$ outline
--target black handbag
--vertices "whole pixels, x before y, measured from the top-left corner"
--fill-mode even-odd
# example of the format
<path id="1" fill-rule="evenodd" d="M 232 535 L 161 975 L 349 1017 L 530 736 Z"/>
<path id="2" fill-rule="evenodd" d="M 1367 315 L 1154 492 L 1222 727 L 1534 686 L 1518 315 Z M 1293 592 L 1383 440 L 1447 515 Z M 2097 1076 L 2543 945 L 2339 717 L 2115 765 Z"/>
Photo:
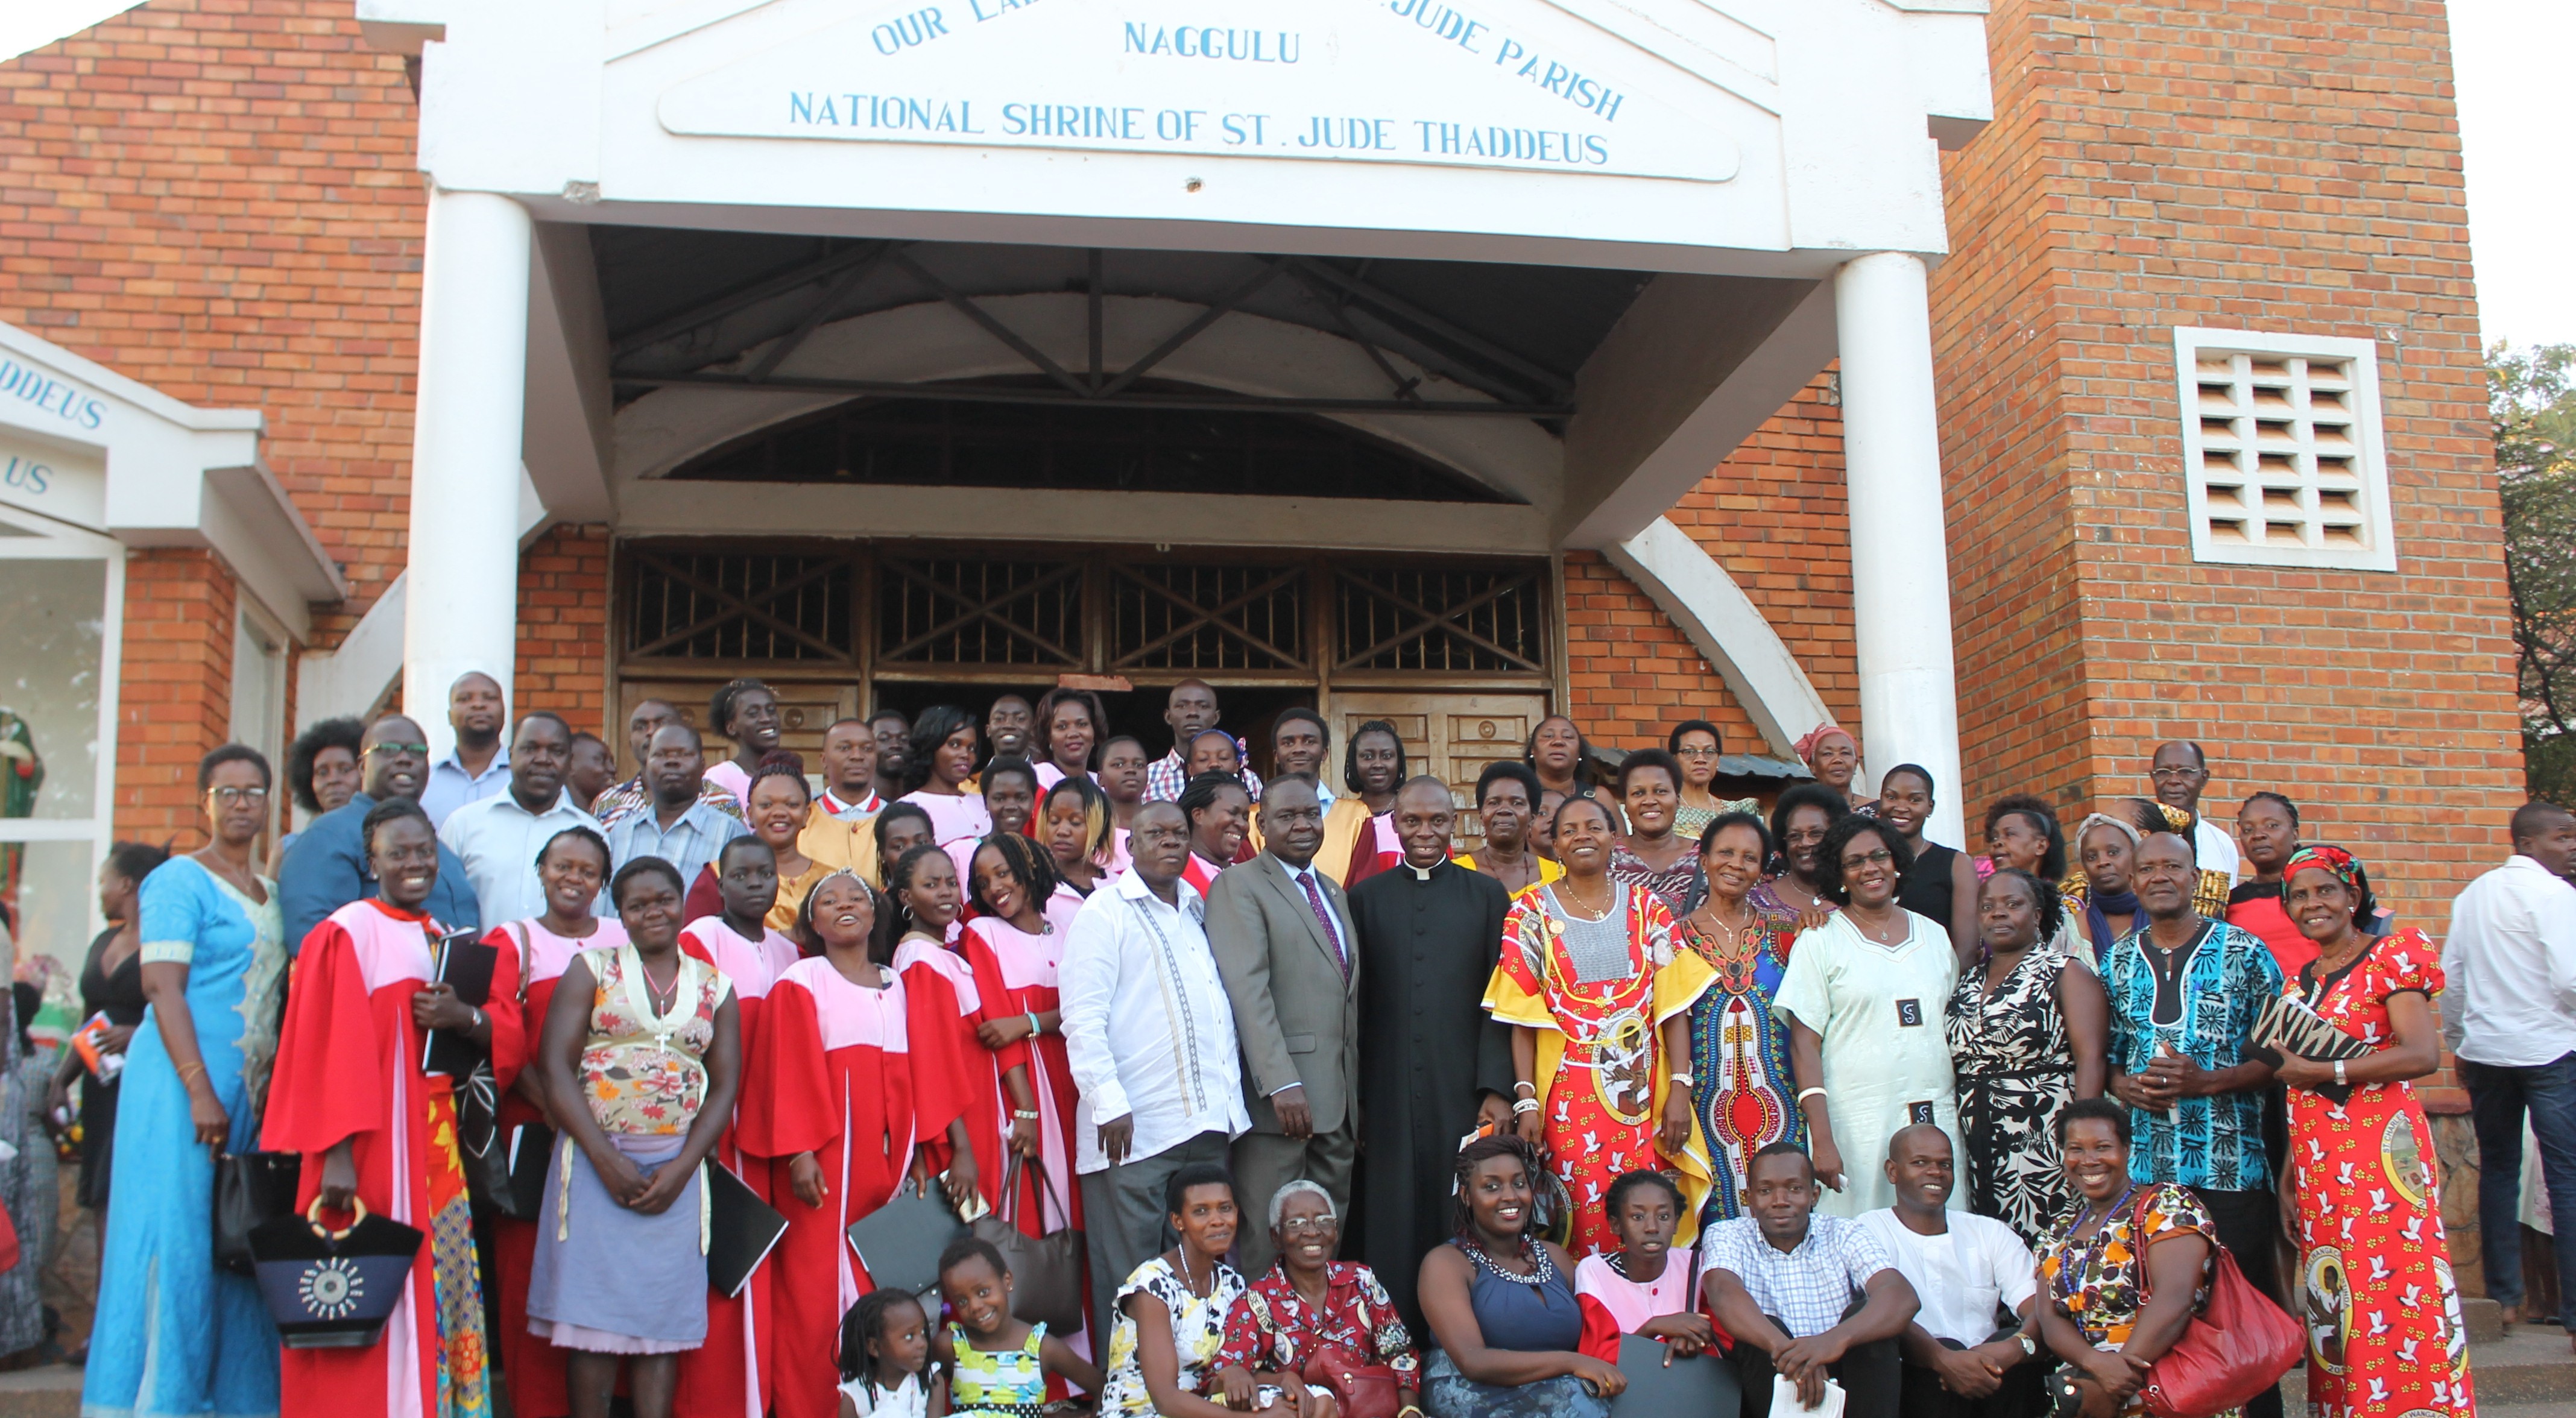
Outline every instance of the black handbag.
<path id="1" fill-rule="evenodd" d="M 500 1125 L 497 1079 L 487 1058 L 477 1062 L 470 1073 L 452 1080 L 460 1161 L 473 1208 L 524 1221 L 537 1220 L 542 1207 L 526 1205 L 513 1183 L 510 1149 Z"/>
<path id="2" fill-rule="evenodd" d="M 335 1232 L 320 1223 L 321 1202 L 318 1196 L 305 1215 L 272 1220 L 252 1232 L 256 1281 L 286 1348 L 359 1348 L 374 1344 L 402 1296 L 424 1240 L 424 1232 L 369 1213 L 362 1202 L 355 1204 L 353 1224 Z"/>
<path id="3" fill-rule="evenodd" d="M 260 1225 L 295 1214 L 295 1198 L 300 1178 L 301 1155 L 290 1152 L 252 1152 L 243 1154 L 222 1153 L 216 1156 L 212 1209 L 213 1258 L 217 1265 L 246 1277 L 255 1274 L 251 1237 Z"/>
<path id="4" fill-rule="evenodd" d="M 970 1234 L 993 1245 L 1003 1255 L 1012 1277 L 1012 1310 L 1014 1317 L 1030 1323 L 1044 1322 L 1052 1333 L 1066 1335 L 1080 1331 L 1083 1321 L 1085 1234 L 1068 1226 L 1042 1236 L 1030 1236 L 1017 1225 L 1022 1189 L 1018 1184 L 1023 1159 L 1015 1152 L 1006 1167 L 1002 1209 L 969 1223 Z M 1065 1210 L 1042 1163 L 1031 1161 L 1026 1164 L 1037 1179 L 1042 1200 L 1055 1199 L 1059 1211 Z"/>

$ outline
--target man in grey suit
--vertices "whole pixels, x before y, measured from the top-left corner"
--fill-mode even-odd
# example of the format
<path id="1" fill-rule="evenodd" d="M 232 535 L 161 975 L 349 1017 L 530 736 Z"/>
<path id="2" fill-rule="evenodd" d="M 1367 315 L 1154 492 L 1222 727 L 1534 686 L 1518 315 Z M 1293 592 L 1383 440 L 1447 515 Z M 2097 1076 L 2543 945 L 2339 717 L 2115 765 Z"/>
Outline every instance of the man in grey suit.
<path id="1" fill-rule="evenodd" d="M 1237 1238 L 1244 1272 L 1258 1277 L 1276 1256 L 1265 1218 L 1276 1189 L 1297 1178 L 1319 1182 L 1332 1197 L 1337 1215 L 1347 1213 L 1356 1149 L 1356 1111 L 1352 1101 L 1357 1068 L 1358 988 L 1355 939 L 1341 888 L 1313 865 L 1323 837 L 1323 812 L 1313 781 L 1292 775 L 1269 783 L 1258 813 L 1265 849 L 1257 858 L 1219 873 L 1207 895 L 1207 936 L 1233 1007 L 1244 1063 L 1244 1089 L 1253 1127 L 1233 1144 L 1232 1165 L 1247 1222 Z"/>

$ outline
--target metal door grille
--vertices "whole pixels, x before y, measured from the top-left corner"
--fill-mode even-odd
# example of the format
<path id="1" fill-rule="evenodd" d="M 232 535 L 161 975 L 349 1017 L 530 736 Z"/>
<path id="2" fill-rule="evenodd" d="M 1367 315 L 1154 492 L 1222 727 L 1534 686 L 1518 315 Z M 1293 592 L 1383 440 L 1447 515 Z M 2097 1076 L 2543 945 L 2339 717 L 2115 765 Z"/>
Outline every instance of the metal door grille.
<path id="1" fill-rule="evenodd" d="M 1337 568 L 1339 648 L 1336 670 L 1382 670 L 1457 673 L 1537 673 L 1544 669 L 1544 614 L 1541 571 L 1536 568 L 1420 568 Z"/>
<path id="2" fill-rule="evenodd" d="M 1050 667 L 1077 670 L 1084 667 L 1083 566 L 1074 562 L 885 558 L 879 586 L 879 663 Z"/>
<path id="3" fill-rule="evenodd" d="M 851 598 L 853 564 L 847 556 L 806 556 L 733 552 L 684 553 L 637 551 L 623 654 L 634 659 L 665 658 L 847 663 L 852 657 Z"/>
<path id="4" fill-rule="evenodd" d="M 1305 620 L 1307 568 L 1149 564 L 1116 567 L 1112 588 L 1112 668 L 1118 670 L 1295 670 L 1309 668 Z"/>

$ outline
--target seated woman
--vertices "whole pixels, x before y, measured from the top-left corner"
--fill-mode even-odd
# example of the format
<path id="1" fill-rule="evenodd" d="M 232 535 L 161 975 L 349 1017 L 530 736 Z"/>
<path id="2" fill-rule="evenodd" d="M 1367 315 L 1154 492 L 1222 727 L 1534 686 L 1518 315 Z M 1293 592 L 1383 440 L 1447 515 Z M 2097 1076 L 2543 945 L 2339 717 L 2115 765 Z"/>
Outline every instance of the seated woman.
<path id="1" fill-rule="evenodd" d="M 1326 1381 L 1308 1367 L 1328 1353 L 1352 1365 L 1391 1369 L 1401 1409 L 1418 1403 L 1418 1360 L 1412 1339 L 1374 1273 L 1366 1265 L 1333 1261 L 1341 1239 L 1341 1223 L 1328 1192 L 1314 1181 L 1298 1179 L 1281 1186 L 1270 1202 L 1270 1227 L 1278 1261 L 1252 1283 L 1227 1320 L 1217 1382 L 1232 1410 L 1247 1411 L 1262 1386 L 1329 1398 Z"/>
<path id="2" fill-rule="evenodd" d="M 2175 1184 L 2134 1184 L 2129 1165 L 2131 1130 L 2128 1108 L 2098 1096 L 2071 1102 L 2056 1114 L 2055 1130 L 2066 1174 L 2080 1201 L 2070 1218 L 2037 1248 L 2043 1303 L 2038 1309 L 2039 1336 L 2063 1365 L 2049 1385 L 2052 1395 L 2071 1382 L 2084 1418 L 2143 1413 L 2140 1387 L 2152 1363 L 2181 1339 L 2192 1315 L 2204 1300 L 2218 1243 L 2213 1217 L 2191 1191 Z"/>
<path id="3" fill-rule="evenodd" d="M 1243 1280 L 1223 1259 L 1234 1244 L 1239 1214 L 1232 1181 L 1221 1165 L 1197 1162 L 1176 1170 L 1164 1188 L 1167 1216 L 1178 1245 L 1137 1267 L 1119 1287 L 1113 1302 L 1116 1313 L 1108 1351 L 1107 1376 L 1097 1411 L 1105 1418 L 1228 1418 L 1229 1409 L 1211 1400 L 1226 1319 L 1246 1288 Z"/>
<path id="4" fill-rule="evenodd" d="M 1714 1346 L 1718 1337 L 1711 1321 L 1697 1310 L 1696 1255 L 1690 1248 L 1675 1255 L 1671 1243 L 1679 1225 L 1684 1202 L 1680 1190 L 1663 1172 L 1639 1169 L 1613 1180 L 1604 1205 L 1621 1250 L 1584 1257 L 1575 1268 L 1575 1288 L 1584 1323 L 1580 1351 L 1615 1365 L 1622 1335 L 1633 1334 L 1664 1341 L 1672 1358 L 1693 1357 Z"/>
<path id="5" fill-rule="evenodd" d="M 1541 1238 L 1534 1223 L 1537 1168 L 1531 1146 L 1514 1136 L 1496 1135 L 1472 1142 L 1458 1154 L 1454 1236 L 1422 1260 L 1418 1295 L 1437 1350 L 1426 1367 L 1422 1393 L 1429 1418 L 1604 1418 L 1626 1379 L 1615 1366 L 1580 1350 L 1584 1318 L 1569 1277 L 1573 1265 L 1563 1248 Z"/>

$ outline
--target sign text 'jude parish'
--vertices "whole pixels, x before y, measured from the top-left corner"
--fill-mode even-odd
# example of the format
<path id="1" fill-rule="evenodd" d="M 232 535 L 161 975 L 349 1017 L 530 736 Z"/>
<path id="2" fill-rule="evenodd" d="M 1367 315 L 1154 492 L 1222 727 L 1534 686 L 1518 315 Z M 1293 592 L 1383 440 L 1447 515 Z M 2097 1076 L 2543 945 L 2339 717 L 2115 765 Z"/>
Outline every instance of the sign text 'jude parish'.
<path id="1" fill-rule="evenodd" d="M 664 96 L 661 120 L 674 132 L 1481 166 L 1724 182 L 1736 175 L 1737 153 L 1729 136 L 1605 72 L 1601 55 L 1510 26 L 1498 16 L 1432 0 L 1308 0 L 1302 4 L 1214 7 L 1182 0 L 941 0 L 853 22 L 747 64 L 685 83 Z"/>

